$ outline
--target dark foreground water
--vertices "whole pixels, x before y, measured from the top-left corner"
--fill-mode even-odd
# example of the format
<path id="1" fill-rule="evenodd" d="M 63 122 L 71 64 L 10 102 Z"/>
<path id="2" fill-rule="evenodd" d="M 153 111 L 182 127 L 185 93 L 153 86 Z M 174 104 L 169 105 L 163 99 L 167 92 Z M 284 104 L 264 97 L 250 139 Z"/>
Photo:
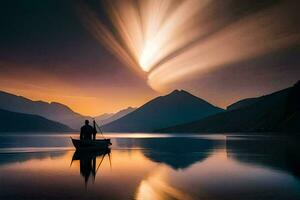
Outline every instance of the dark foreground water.
<path id="1" fill-rule="evenodd" d="M 191 135 L 178 135 L 174 136 L 162 134 L 157 135 L 149 134 L 114 134 L 108 135 L 112 140 L 113 145 L 110 152 L 89 154 L 81 154 L 75 153 L 70 140 L 69 135 L 55 134 L 26 135 L 22 134 L 1 134 L 0 139 L 0 199 L 105 199 L 110 200 L 135 199 L 148 200 L 180 199 L 184 200 L 201 199 L 209 199 L 213 200 L 224 199 L 232 200 L 241 199 L 300 199 L 300 142 L 294 138 L 259 136 L 255 137 L 220 135 L 207 136 Z"/>

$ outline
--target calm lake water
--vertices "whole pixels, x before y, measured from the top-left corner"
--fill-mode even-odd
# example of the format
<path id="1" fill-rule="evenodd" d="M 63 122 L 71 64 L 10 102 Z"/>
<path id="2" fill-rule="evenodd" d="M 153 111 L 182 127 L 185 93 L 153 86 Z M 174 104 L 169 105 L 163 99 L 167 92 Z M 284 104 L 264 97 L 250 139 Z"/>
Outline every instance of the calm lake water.
<path id="1" fill-rule="evenodd" d="M 99 199 L 112 200 L 133 199 L 150 200 L 181 199 L 185 200 L 202 199 L 216 200 L 221 199 L 233 200 L 238 199 L 300 199 L 300 142 L 293 138 L 263 136 L 254 136 L 212 135 L 208 136 L 192 135 L 144 134 L 108 134 L 107 137 L 112 138 L 112 148 L 106 154 L 96 153 L 87 155 L 75 153 L 69 136 L 78 136 L 73 134 L 30 134 L 0 134 L 0 199 Z"/>

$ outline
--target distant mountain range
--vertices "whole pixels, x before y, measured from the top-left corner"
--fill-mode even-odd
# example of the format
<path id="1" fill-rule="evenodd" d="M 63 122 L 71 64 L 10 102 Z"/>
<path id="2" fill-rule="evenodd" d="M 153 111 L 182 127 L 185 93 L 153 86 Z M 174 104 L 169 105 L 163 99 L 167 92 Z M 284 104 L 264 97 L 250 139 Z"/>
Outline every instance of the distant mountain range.
<path id="1" fill-rule="evenodd" d="M 82 125 L 85 119 L 91 119 L 91 117 L 85 116 L 80 115 L 80 114 L 75 112 L 68 107 L 62 104 L 54 102 L 49 103 L 41 101 L 33 101 L 29 99 L 4 92 L 0 92 L 0 109 L 8 110 L 9 111 L 22 113 L 29 114 L 38 115 L 54 121 L 57 121 L 61 123 L 65 124 L 74 129 L 79 129 Z"/>
<path id="2" fill-rule="evenodd" d="M 79 130 L 83 124 L 85 119 L 92 120 L 92 116 L 85 116 L 75 112 L 67 106 L 56 102 L 49 103 L 41 101 L 33 101 L 24 97 L 11 94 L 6 92 L 0 91 L 0 109 L 20 113 L 38 115 L 51 120 L 59 122 L 65 124 L 73 129 Z M 106 113 L 99 116 L 95 117 L 95 120 L 100 124 L 106 124 L 111 122 L 122 117 L 136 109 L 129 106 L 127 109 L 124 109 L 116 113 Z"/>
<path id="3" fill-rule="evenodd" d="M 176 90 L 171 93 L 167 95 L 158 97 L 148 102 L 134 111 L 117 120 L 103 126 L 103 131 L 116 132 L 152 132 L 157 129 L 178 124 L 183 123 L 194 121 L 217 113 L 223 112 L 223 109 L 216 107 L 205 101 L 183 90 Z"/>
<path id="4" fill-rule="evenodd" d="M 98 123 L 102 125 L 104 125 L 112 122 L 134 111 L 135 110 L 137 109 L 132 107 L 127 107 L 129 108 L 123 109 L 121 110 L 116 113 L 106 113 L 96 117 L 94 117 L 97 122 Z"/>
<path id="5" fill-rule="evenodd" d="M 194 132 L 198 133 L 211 132 L 300 132 L 300 81 L 292 87 L 261 97 L 244 100 L 238 102 L 230 106 L 228 110 L 225 112 L 210 116 L 196 121 L 158 130 L 158 132 Z"/>
<path id="6" fill-rule="evenodd" d="M 114 113 L 105 113 L 98 116 L 96 116 L 93 118 L 97 121 L 101 121 L 101 122 L 105 120 L 106 120 L 114 115 Z"/>
<path id="7" fill-rule="evenodd" d="M 103 126 L 103 130 L 109 132 L 159 132 L 178 133 L 182 132 L 205 133 L 244 132 L 300 132 L 300 81 L 292 87 L 267 95 L 259 97 L 241 100 L 227 107 L 226 111 L 211 104 L 183 90 L 176 90 L 167 95 L 155 98 L 138 108 L 129 107 L 114 114 L 108 113 L 95 117 L 96 121 Z M 19 96 L 0 91 L 0 131 L 69 131 L 73 129 L 79 130 L 85 119 L 92 120 L 92 117 L 78 114 L 65 105 L 55 102 L 49 103 L 41 101 L 35 101 Z"/>
<path id="8" fill-rule="evenodd" d="M 33 132 L 40 131 L 45 132 L 64 131 L 62 132 L 68 131 L 72 131 L 72 129 L 67 126 L 60 123 L 49 120 L 40 116 L 28 114 L 18 113 L 4 110 L 0 109 L 0 132 L 16 132 L 20 131 L 25 132 Z"/>

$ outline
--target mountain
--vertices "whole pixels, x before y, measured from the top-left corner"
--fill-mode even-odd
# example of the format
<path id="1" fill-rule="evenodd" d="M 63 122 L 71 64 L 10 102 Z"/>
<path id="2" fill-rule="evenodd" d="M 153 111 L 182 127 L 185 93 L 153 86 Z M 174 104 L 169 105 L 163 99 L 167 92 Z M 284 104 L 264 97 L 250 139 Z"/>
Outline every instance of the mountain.
<path id="1" fill-rule="evenodd" d="M 233 110 L 242 108 L 250 105 L 258 101 L 260 99 L 258 98 L 246 98 L 248 99 L 244 99 L 234 103 L 228 106 L 227 106 L 226 110 Z"/>
<path id="2" fill-rule="evenodd" d="M 165 96 L 161 96 L 154 99 L 148 102 L 139 108 L 123 117 L 110 123 L 103 126 L 103 131 L 120 132 L 151 132 L 157 129 L 178 124 L 192 121 L 217 113 L 224 111 L 220 108 L 216 107 L 201 99 L 183 90 L 176 90 L 171 93 Z"/>
<path id="3" fill-rule="evenodd" d="M 104 124 L 102 122 L 106 120 L 114 115 L 114 113 L 105 113 L 103 114 L 102 114 L 98 116 L 94 117 L 94 118 L 97 122 L 101 122 L 99 123 Z"/>
<path id="4" fill-rule="evenodd" d="M 123 109 L 121 110 L 116 113 L 112 114 L 104 114 L 97 117 L 95 117 L 95 120 L 102 125 L 104 125 L 112 122 L 123 117 L 124 116 L 134 111 L 135 110 L 137 109 L 132 107 L 127 107 L 129 108 Z"/>
<path id="5" fill-rule="evenodd" d="M 62 104 L 54 102 L 49 103 L 41 101 L 33 101 L 29 99 L 4 92 L 0 91 L 0 109 L 2 109 L 14 112 L 18 112 L 28 114 L 32 114 L 41 116 L 51 120 L 60 122 L 69 126 L 74 129 L 79 129 L 82 125 L 85 119 L 92 119 L 89 117 L 80 115 L 72 110 L 68 107 Z"/>
<path id="6" fill-rule="evenodd" d="M 42 117 L 35 115 L 19 113 L 4 110 L 0 109 L 0 132 L 15 132 L 19 131 L 26 132 L 33 132 L 40 131 L 45 132 L 45 131 L 49 132 L 60 131 L 66 132 L 64 131 L 72 131 L 72 129 L 67 126 L 57 122 L 52 121 Z"/>
<path id="7" fill-rule="evenodd" d="M 294 86 L 268 95 L 257 98 L 254 102 L 246 106 L 243 106 L 239 109 L 228 110 L 228 111 L 211 116 L 205 118 L 197 121 L 180 125 L 158 130 L 160 132 L 300 132 L 300 108 L 299 104 L 300 100 L 300 81 L 294 85 Z"/>

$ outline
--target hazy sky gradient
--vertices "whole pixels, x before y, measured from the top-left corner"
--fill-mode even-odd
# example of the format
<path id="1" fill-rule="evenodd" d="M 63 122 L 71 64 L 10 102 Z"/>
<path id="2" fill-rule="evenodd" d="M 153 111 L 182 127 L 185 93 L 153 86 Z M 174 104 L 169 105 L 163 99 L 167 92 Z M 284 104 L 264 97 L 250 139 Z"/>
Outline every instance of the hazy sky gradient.
<path id="1" fill-rule="evenodd" d="M 300 29 L 299 1 L 262 0 L 258 1 L 246 0 L 211 1 L 206 10 L 205 20 L 202 20 L 199 26 L 206 27 L 205 37 L 217 38 L 220 43 L 220 51 L 203 48 L 209 55 L 212 61 L 223 59 L 222 49 L 226 50 L 225 46 L 229 46 L 235 42 L 241 42 L 242 48 L 252 48 L 264 42 L 275 46 L 278 42 L 278 37 L 283 38 L 293 36 L 293 42 L 256 55 L 226 63 L 220 62 L 217 67 L 201 73 L 197 71 L 167 84 L 161 89 L 152 89 L 146 73 L 141 69 L 133 70 L 122 62 L 96 39 L 91 32 L 85 28 L 78 13 L 78 1 L 64 0 L 26 0 L 13 0 L 11 1 L 1 2 L 0 11 L 0 89 L 36 100 L 57 101 L 66 104 L 76 111 L 83 114 L 96 115 L 105 112 L 113 112 L 129 106 L 139 106 L 156 96 L 161 95 L 174 89 L 185 89 L 219 106 L 224 107 L 233 102 L 242 98 L 261 95 L 287 87 L 300 79 L 300 44 L 298 40 Z M 258 30 L 249 31 L 233 41 L 221 33 L 228 33 L 228 29 L 247 17 L 263 16 L 258 21 L 263 20 L 273 8 L 277 9 L 274 15 L 277 23 L 268 33 L 268 37 L 256 43 L 242 43 L 244 38 L 255 36 Z M 88 5 L 92 7 L 95 12 L 106 9 L 104 0 L 101 5 L 98 1 L 90 0 Z M 202 48 L 199 44 L 199 52 L 196 48 L 193 56 L 200 60 Z M 102 22 L 107 22 L 107 17 L 102 13 L 97 16 Z M 267 15 L 259 15 L 259 13 L 267 13 Z M 167 75 L 161 75 L 160 79 Z M 267 22 L 272 22 L 272 18 Z"/>

